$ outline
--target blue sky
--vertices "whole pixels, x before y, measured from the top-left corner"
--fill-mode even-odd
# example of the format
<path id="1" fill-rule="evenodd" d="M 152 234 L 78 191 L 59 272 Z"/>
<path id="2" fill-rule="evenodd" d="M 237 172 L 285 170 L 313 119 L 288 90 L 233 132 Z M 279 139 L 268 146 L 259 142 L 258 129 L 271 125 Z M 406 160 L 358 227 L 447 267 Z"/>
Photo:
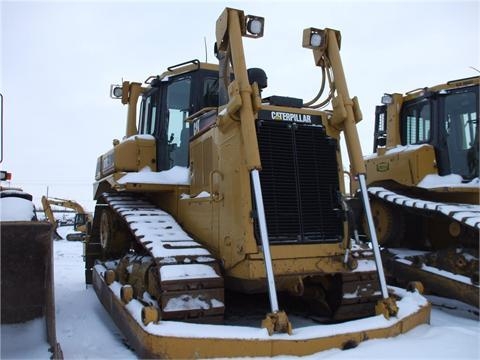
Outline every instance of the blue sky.
<path id="1" fill-rule="evenodd" d="M 204 36 L 207 42 L 208 60 L 214 62 L 213 49 L 215 22 L 225 6 L 235 7 L 266 18 L 265 36 L 260 40 L 245 39 L 247 66 L 262 67 L 267 73 L 269 86 L 263 95 L 286 95 L 311 100 L 319 88 L 320 74 L 313 62 L 312 54 L 301 47 L 302 30 L 307 27 L 334 28 L 342 32 L 342 57 L 351 96 L 358 96 L 364 119 L 358 126 L 365 156 L 371 151 L 374 109 L 383 93 L 403 92 L 460 78 L 478 75 L 471 67 L 480 68 L 480 3 L 476 1 L 377 1 L 370 2 L 324 1 L 237 2 L 219 1 L 174 2 L 160 1 L 139 2 L 87 1 L 26 2 L 1 1 L 0 6 L 1 31 L 0 90 L 4 96 L 4 154 L 0 167 L 13 173 L 12 186 L 18 186 L 33 194 L 38 205 L 42 194 L 76 200 L 93 210 L 92 189 L 97 156 L 109 149 L 114 138 L 123 138 L 125 127 L 126 109 L 108 96 L 109 86 L 122 80 L 143 81 L 150 75 L 162 73 L 168 66 L 195 58 L 205 60 Z"/>

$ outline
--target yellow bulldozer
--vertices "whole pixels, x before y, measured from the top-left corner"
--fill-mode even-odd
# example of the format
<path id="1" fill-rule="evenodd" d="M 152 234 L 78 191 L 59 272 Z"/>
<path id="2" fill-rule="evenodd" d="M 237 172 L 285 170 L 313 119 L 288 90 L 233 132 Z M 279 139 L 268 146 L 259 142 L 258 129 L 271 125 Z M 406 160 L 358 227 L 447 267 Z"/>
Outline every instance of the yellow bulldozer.
<path id="1" fill-rule="evenodd" d="M 285 96 L 261 97 L 268 81 L 265 72 L 257 67 L 247 69 L 242 38 L 262 38 L 265 19 L 227 7 L 217 19 L 215 53 L 219 64 L 211 64 L 193 60 L 169 67 L 162 75 L 149 77 L 144 83 L 128 82 L 111 86 L 111 96 L 128 106 L 126 136 L 109 151 L 98 158 L 94 188 L 96 208 L 85 248 L 85 274 L 87 283 L 92 283 L 99 298 L 139 356 L 184 358 L 199 357 L 303 355 L 334 347 L 346 347 L 368 338 L 393 336 L 429 320 L 429 304 L 415 291 L 414 309 L 402 308 L 402 297 L 386 286 L 378 244 L 373 230 L 371 247 L 354 244 L 349 237 L 342 162 L 339 143 L 341 133 L 345 136 L 350 158 L 360 183 L 366 213 L 370 214 L 365 178 L 365 171 L 356 125 L 361 116 L 357 98 L 350 98 L 340 56 L 341 32 L 330 29 L 306 28 L 303 33 L 302 46 L 312 51 L 323 78 L 318 95 L 311 101 Z M 334 323 L 317 332 L 310 328 L 304 332 L 290 319 L 301 313 L 324 323 Z M 379 320 L 378 326 L 348 327 L 348 320 L 372 318 Z M 233 319 L 259 319 L 256 328 L 232 325 Z M 329 103 L 334 109 L 326 111 L 318 110 Z"/>
<path id="2" fill-rule="evenodd" d="M 74 223 L 73 229 L 78 233 L 71 233 L 67 234 L 66 239 L 69 241 L 83 241 L 85 237 L 92 220 L 92 215 L 85 210 L 79 203 L 73 200 L 69 200 L 65 199 L 42 196 L 41 200 L 45 216 L 52 225 L 53 229 L 53 233 L 56 239 L 61 239 L 61 236 L 57 232 L 58 223 L 53 212 L 51 205 L 53 205 L 71 209 L 75 211 Z"/>
<path id="3" fill-rule="evenodd" d="M 457 299 L 479 308 L 479 239 L 480 217 L 479 146 L 479 92 L 480 76 L 450 81 L 445 84 L 418 89 L 405 94 L 385 94 L 376 110 L 374 144 L 374 154 L 365 158 L 369 194 L 379 242 L 384 247 L 387 272 L 391 279 L 402 283 L 415 280 L 421 281 L 428 291 L 443 296 Z"/>

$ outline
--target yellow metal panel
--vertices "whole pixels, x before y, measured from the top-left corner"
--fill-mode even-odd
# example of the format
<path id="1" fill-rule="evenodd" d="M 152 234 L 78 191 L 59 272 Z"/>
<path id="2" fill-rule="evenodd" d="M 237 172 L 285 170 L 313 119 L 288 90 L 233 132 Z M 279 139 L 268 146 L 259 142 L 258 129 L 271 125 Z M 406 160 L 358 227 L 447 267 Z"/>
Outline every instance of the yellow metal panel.
<path id="1" fill-rule="evenodd" d="M 368 175 L 368 183 L 372 183 L 384 180 L 388 180 L 392 179 L 401 184 L 410 186 L 418 184 L 427 174 L 437 174 L 437 169 L 435 165 L 435 155 L 433 147 L 429 145 L 425 145 L 420 147 L 414 147 L 410 149 L 406 148 L 402 151 L 389 154 L 382 156 L 368 158 L 365 162 Z"/>

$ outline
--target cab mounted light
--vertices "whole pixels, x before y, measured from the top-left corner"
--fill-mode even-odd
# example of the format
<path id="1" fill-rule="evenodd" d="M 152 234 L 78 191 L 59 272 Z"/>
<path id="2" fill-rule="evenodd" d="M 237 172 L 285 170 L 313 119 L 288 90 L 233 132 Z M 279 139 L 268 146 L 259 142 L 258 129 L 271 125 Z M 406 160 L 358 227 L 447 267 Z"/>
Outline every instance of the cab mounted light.
<path id="1" fill-rule="evenodd" d="M 391 94 L 384 94 L 381 99 L 381 103 L 384 105 L 388 105 L 392 104 L 393 100 L 393 98 Z"/>
<path id="2" fill-rule="evenodd" d="M 249 15 L 245 16 L 245 26 L 246 30 L 244 35 L 248 37 L 257 38 L 259 38 L 263 36 L 264 30 L 264 18 L 258 16 Z"/>
<path id="3" fill-rule="evenodd" d="M 114 99 L 121 99 L 123 95 L 123 89 L 122 85 L 111 85 L 110 88 L 110 97 Z"/>
<path id="4" fill-rule="evenodd" d="M 12 176 L 12 174 L 6 171 L 0 171 L 0 180 L 3 181 L 7 181 L 11 180 Z"/>

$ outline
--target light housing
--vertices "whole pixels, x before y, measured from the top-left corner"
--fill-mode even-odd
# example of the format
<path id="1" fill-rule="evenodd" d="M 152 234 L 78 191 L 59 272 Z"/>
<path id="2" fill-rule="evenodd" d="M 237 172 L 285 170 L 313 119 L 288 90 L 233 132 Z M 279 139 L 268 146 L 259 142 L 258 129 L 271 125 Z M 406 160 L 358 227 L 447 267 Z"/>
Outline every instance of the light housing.
<path id="1" fill-rule="evenodd" d="M 6 171 L 2 171 L 4 170 L 0 171 L 0 181 L 7 181 L 11 180 L 12 174 Z"/>
<path id="2" fill-rule="evenodd" d="M 388 105 L 392 104 L 393 100 L 393 98 L 391 94 L 384 94 L 381 99 L 381 103 L 384 105 Z"/>
<path id="3" fill-rule="evenodd" d="M 121 99 L 123 95 L 123 89 L 122 85 L 111 85 L 110 88 L 110 97 L 114 99 Z"/>
<path id="4" fill-rule="evenodd" d="M 322 49 L 326 48 L 326 31 L 321 29 L 313 28 L 308 28 L 303 30 L 303 37 L 302 46 L 305 48 L 314 49 L 318 49 L 322 50 Z"/>
<path id="5" fill-rule="evenodd" d="M 245 30 L 246 30 L 244 35 L 248 37 L 258 38 L 263 36 L 264 30 L 264 18 L 258 16 L 248 15 L 246 16 L 245 17 Z"/>

